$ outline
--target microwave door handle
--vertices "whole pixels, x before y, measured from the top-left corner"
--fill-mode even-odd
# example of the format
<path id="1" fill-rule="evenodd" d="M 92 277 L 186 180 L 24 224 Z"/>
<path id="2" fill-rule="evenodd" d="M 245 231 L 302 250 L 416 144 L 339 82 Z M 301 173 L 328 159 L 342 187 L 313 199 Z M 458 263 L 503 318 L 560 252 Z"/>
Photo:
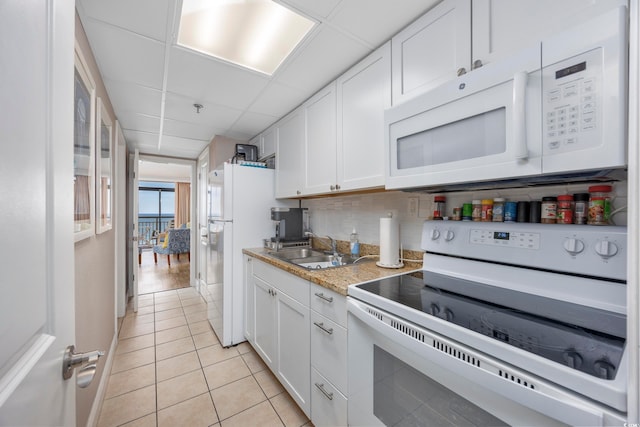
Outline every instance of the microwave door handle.
<path id="1" fill-rule="evenodd" d="M 526 133 L 526 91 L 528 76 L 528 74 L 525 70 L 514 74 L 513 85 L 514 131 L 514 158 L 518 160 L 526 159 L 528 157 L 528 153 Z"/>

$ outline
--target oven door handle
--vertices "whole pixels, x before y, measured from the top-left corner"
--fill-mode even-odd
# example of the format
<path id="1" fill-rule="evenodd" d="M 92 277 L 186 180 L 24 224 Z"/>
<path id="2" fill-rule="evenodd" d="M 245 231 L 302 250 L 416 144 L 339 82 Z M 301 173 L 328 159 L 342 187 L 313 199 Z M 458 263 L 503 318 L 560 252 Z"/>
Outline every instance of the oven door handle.
<path id="1" fill-rule="evenodd" d="M 410 351 L 428 357 L 430 368 L 454 372 L 469 381 L 501 395 L 506 399 L 570 425 L 604 426 L 604 413 L 596 406 L 536 377 L 531 376 L 533 382 L 539 383 L 536 389 L 529 388 L 501 376 L 484 368 L 484 364 L 496 366 L 502 365 L 502 362 L 492 360 L 481 353 L 465 347 L 438 334 L 377 309 L 368 309 L 368 305 L 348 297 L 347 302 L 347 311 L 379 334 Z M 478 359 L 477 366 L 452 355 L 452 348 L 457 347 L 469 355 Z M 404 333 L 387 323 L 391 319 L 403 330 L 412 330 L 417 333 L 412 336 Z M 432 345 L 434 340 L 445 343 L 450 351 L 444 351 Z M 514 375 L 518 374 L 519 370 L 505 364 L 503 369 Z M 423 334 L 423 339 L 414 338 L 418 334 Z M 378 317 L 380 314 L 388 319 L 383 320 Z M 531 375 L 522 372 L 522 377 Z"/>

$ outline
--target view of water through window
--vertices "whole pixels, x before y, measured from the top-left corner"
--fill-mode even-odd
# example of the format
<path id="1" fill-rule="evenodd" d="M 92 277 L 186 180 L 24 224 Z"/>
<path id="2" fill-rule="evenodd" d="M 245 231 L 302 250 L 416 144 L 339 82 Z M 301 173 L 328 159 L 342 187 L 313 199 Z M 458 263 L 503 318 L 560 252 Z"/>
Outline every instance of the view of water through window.
<path id="1" fill-rule="evenodd" d="M 157 233 L 163 232 L 174 219 L 175 211 L 175 183 L 171 182 L 161 182 L 139 181 L 139 207 L 138 211 L 139 231 L 140 240 L 144 243 L 150 243 Z"/>

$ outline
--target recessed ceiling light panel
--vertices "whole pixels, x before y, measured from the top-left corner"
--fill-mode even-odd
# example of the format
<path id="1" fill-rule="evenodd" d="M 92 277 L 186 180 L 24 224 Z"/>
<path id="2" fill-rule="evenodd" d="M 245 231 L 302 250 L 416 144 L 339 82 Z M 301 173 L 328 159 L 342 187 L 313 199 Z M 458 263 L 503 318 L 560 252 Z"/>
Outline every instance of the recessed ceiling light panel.
<path id="1" fill-rule="evenodd" d="M 267 74 L 272 75 L 279 66 L 314 26 L 314 22 L 271 0 L 183 0 L 178 40 L 178 44 L 215 57 Z"/>

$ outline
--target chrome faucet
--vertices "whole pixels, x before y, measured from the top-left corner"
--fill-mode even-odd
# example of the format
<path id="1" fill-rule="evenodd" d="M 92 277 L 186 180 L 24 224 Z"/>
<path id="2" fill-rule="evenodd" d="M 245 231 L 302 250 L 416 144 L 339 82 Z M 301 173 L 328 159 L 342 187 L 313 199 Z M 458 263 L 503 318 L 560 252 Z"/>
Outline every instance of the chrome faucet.
<path id="1" fill-rule="evenodd" d="M 323 237 L 319 236 L 314 233 L 310 231 L 306 231 L 304 235 L 309 236 L 319 239 L 321 242 L 323 238 L 324 239 L 328 239 L 332 253 L 337 256 L 337 244 L 335 240 L 329 236 L 328 235 Z"/>

